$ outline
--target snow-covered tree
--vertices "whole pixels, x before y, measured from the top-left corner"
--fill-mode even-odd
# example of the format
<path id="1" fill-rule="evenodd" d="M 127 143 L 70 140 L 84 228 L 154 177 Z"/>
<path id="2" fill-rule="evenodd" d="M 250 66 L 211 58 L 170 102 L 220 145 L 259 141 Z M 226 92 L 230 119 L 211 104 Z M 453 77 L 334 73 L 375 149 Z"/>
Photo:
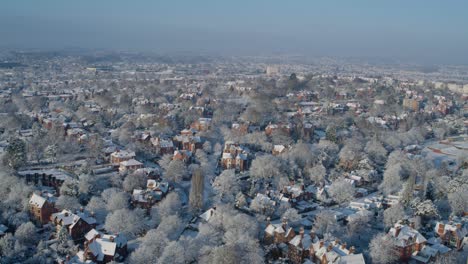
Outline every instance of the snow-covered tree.
<path id="1" fill-rule="evenodd" d="M 213 185 L 213 189 L 215 190 L 218 197 L 223 201 L 233 201 L 234 199 L 234 195 L 236 195 L 239 191 L 239 186 L 236 179 L 235 171 L 233 170 L 224 170 L 219 176 L 215 178 Z"/>
<path id="2" fill-rule="evenodd" d="M 401 180 L 402 172 L 402 168 L 400 164 L 397 164 L 387 167 L 383 175 L 383 181 L 381 185 L 380 184 L 380 189 L 386 194 L 392 194 L 396 192 L 401 190 L 403 184 Z"/>
<path id="3" fill-rule="evenodd" d="M 75 197 L 64 195 L 60 195 L 62 196 L 59 196 L 56 202 L 56 207 L 61 210 L 65 209 L 74 211 L 80 209 L 81 206 L 78 199 Z"/>
<path id="4" fill-rule="evenodd" d="M 383 264 L 396 262 L 399 258 L 398 253 L 393 246 L 393 242 L 392 238 L 383 233 L 379 233 L 371 241 L 369 245 L 370 255 L 373 263 Z"/>
<path id="5" fill-rule="evenodd" d="M 355 189 L 353 185 L 344 179 L 338 179 L 332 183 L 329 189 L 329 193 L 334 201 L 341 204 L 349 201 L 353 198 L 355 193 Z"/>
<path id="6" fill-rule="evenodd" d="M 283 213 L 282 218 L 282 219 L 286 219 L 289 222 L 296 222 L 302 219 L 301 215 L 299 214 L 297 210 L 293 208 L 289 208 Z"/>
<path id="7" fill-rule="evenodd" d="M 400 220 L 401 220 L 405 217 L 405 213 L 404 208 L 401 204 L 397 204 L 395 205 L 394 205 L 384 211 L 384 223 L 386 227 L 390 227 L 392 226 Z"/>
<path id="8" fill-rule="evenodd" d="M 192 209 L 196 210 L 200 210 L 203 208 L 204 196 L 203 198 L 204 192 L 204 184 L 205 184 L 203 172 L 201 168 L 199 168 L 194 171 L 192 176 L 190 193 L 189 198 L 189 202 Z"/>
<path id="9" fill-rule="evenodd" d="M 127 209 L 119 209 L 109 214 L 106 218 L 105 225 L 105 229 L 110 232 L 118 234 L 119 233 L 123 234 L 129 238 L 133 238 L 142 233 L 146 228 L 145 218 L 145 214 L 144 210 L 140 209 L 131 210 Z"/>
<path id="10" fill-rule="evenodd" d="M 126 176 L 122 184 L 123 189 L 128 192 L 132 192 L 135 189 L 141 189 L 145 187 L 147 182 L 147 177 L 142 173 L 133 173 Z"/>
<path id="11" fill-rule="evenodd" d="M 8 143 L 8 145 L 5 149 L 5 153 L 3 157 L 3 161 L 5 165 L 9 166 L 11 168 L 16 169 L 21 166 L 25 165 L 26 161 L 27 161 L 26 152 L 26 145 L 24 141 L 18 138 L 11 138 Z"/>
<path id="12" fill-rule="evenodd" d="M 16 229 L 15 236 L 18 241 L 23 244 L 28 245 L 35 245 L 38 241 L 39 237 L 35 225 L 31 222 L 27 222 L 22 224 Z"/>
<path id="13" fill-rule="evenodd" d="M 321 211 L 316 215 L 314 224 L 313 229 L 317 234 L 325 235 L 325 234 L 329 233 L 333 234 L 337 232 L 340 228 L 337 222 L 333 213 L 329 211 Z"/>

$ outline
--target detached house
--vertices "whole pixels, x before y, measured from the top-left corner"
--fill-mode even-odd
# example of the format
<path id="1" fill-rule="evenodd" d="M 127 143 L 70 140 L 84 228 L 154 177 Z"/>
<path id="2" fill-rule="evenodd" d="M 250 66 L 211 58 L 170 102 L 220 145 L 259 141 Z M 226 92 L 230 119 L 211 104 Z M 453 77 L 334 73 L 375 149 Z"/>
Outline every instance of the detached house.
<path id="1" fill-rule="evenodd" d="M 55 203 L 53 198 L 51 197 L 44 197 L 38 194 L 34 193 L 33 193 L 29 201 L 29 211 L 34 219 L 39 223 L 42 225 L 47 224 L 50 220 L 51 215 L 56 212 L 56 209 L 54 205 Z"/>
<path id="2" fill-rule="evenodd" d="M 132 204 L 144 208 L 149 209 L 156 203 L 162 200 L 164 196 L 169 192 L 169 186 L 168 182 L 162 181 L 157 181 L 150 178 L 147 182 L 147 189 L 145 190 L 138 189 L 134 189 L 132 195 Z"/>
<path id="3" fill-rule="evenodd" d="M 235 169 L 239 171 L 244 171 L 248 169 L 247 167 L 248 159 L 248 150 L 231 141 L 227 141 L 225 144 L 224 149 L 222 154 L 221 163 L 223 169 Z"/>
<path id="4" fill-rule="evenodd" d="M 143 168 L 143 163 L 140 162 L 134 159 L 129 159 L 131 160 L 126 160 L 119 163 L 119 171 L 122 172 L 126 172 L 135 171 L 139 169 Z"/>
<path id="5" fill-rule="evenodd" d="M 338 240 L 330 241 L 325 241 L 321 240 L 319 241 L 315 241 L 312 245 L 310 252 L 311 257 L 314 263 L 326 264 L 331 263 L 348 264 L 365 264 L 364 258 L 362 254 L 355 254 L 355 250 L 354 246 L 347 248 L 346 242 L 342 243 Z"/>
<path id="6" fill-rule="evenodd" d="M 411 227 L 407 225 L 403 225 L 399 223 L 397 223 L 389 230 L 388 235 L 394 238 L 394 246 L 397 250 L 399 254 L 401 261 L 406 262 L 411 258 L 413 254 L 416 255 L 425 245 L 427 241 L 425 237 L 421 235 L 418 231 Z"/>
<path id="7" fill-rule="evenodd" d="M 455 221 L 445 221 L 443 222 L 437 222 L 435 226 L 435 231 L 442 241 L 442 243 L 448 246 L 454 247 L 458 250 L 463 250 L 463 243 L 464 239 L 468 236 L 468 232 L 466 228 L 462 224 L 461 222 Z"/>
<path id="8" fill-rule="evenodd" d="M 134 159 L 136 156 L 135 152 L 131 151 L 119 150 L 117 150 L 111 154 L 110 157 L 110 163 L 114 164 L 118 164 L 124 161 L 131 160 L 129 159 Z"/>
<path id="9" fill-rule="evenodd" d="M 273 244 L 286 243 L 290 241 L 295 235 L 293 228 L 289 226 L 287 220 L 283 218 L 282 223 L 278 224 L 273 224 L 269 223 L 266 228 L 265 230 L 265 234 L 264 239 L 265 244 Z"/>
<path id="10" fill-rule="evenodd" d="M 84 257 L 84 261 L 90 260 L 98 264 L 102 264 L 107 263 L 113 261 L 123 261 L 128 254 L 127 247 L 127 239 L 122 234 L 112 235 L 104 234 L 92 228 L 85 236 L 84 251 L 82 255 Z"/>
<path id="11" fill-rule="evenodd" d="M 63 227 L 63 228 L 67 228 L 68 231 L 73 240 L 78 241 L 82 239 L 84 235 L 96 226 L 96 219 L 87 215 L 87 214 L 83 212 L 79 212 L 75 214 L 68 210 L 63 210 L 60 212 L 52 214 L 50 219 L 53 224 L 59 229 Z"/>

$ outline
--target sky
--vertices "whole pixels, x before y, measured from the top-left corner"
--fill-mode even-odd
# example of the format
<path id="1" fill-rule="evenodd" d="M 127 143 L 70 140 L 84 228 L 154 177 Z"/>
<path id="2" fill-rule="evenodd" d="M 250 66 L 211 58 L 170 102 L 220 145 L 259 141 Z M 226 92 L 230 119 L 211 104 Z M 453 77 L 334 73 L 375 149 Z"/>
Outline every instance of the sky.
<path id="1" fill-rule="evenodd" d="M 135 51 L 148 51 L 160 53 L 185 52 L 227 55 L 254 55 L 287 54 L 314 56 L 389 58 L 408 61 L 436 63 L 468 64 L 468 1 L 464 0 L 297 0 L 166 0 L 0 0 L 0 48 L 32 48 L 43 49 L 84 48 Z"/>

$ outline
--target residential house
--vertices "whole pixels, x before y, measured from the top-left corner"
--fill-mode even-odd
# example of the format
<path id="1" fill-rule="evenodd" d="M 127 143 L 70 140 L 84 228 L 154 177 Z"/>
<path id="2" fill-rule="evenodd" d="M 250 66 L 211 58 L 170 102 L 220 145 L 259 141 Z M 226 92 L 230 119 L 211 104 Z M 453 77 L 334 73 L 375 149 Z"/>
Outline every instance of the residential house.
<path id="1" fill-rule="evenodd" d="M 151 141 L 152 145 L 156 148 L 159 155 L 172 154 L 174 151 L 174 144 L 172 140 L 168 139 L 162 139 L 158 137 L 156 138 L 152 138 Z"/>
<path id="2" fill-rule="evenodd" d="M 315 263 L 325 264 L 332 263 L 347 264 L 345 263 L 354 264 L 365 264 L 363 254 L 355 254 L 355 250 L 354 246 L 347 248 L 346 242 L 341 243 L 338 239 L 331 241 L 317 240 L 317 238 L 310 248 L 310 253 L 312 261 Z"/>
<path id="3" fill-rule="evenodd" d="M 466 228 L 461 221 L 452 220 L 448 221 L 440 221 L 436 223 L 434 230 L 437 235 L 441 238 L 443 244 L 449 246 L 456 248 L 458 250 L 463 250 L 464 240 L 468 237 L 468 232 Z"/>
<path id="4" fill-rule="evenodd" d="M 113 261 L 117 261 L 122 262 L 128 253 L 127 248 L 127 239 L 122 234 L 112 235 L 104 234 L 92 228 L 85 236 L 84 249 L 84 255 L 85 260 L 90 260 L 98 264 L 102 264 L 107 263 Z"/>
<path id="5" fill-rule="evenodd" d="M 288 148 L 283 145 L 274 145 L 274 147 L 272 151 L 272 154 L 276 156 L 276 155 L 280 155 L 287 152 Z"/>
<path id="6" fill-rule="evenodd" d="M 192 160 L 192 152 L 188 150 L 177 150 L 175 151 L 174 152 L 173 159 L 182 161 L 186 163 L 190 163 Z"/>
<path id="7" fill-rule="evenodd" d="M 149 209 L 156 203 L 162 200 L 169 190 L 169 186 L 168 182 L 162 181 L 157 181 L 150 178 L 147 182 L 147 188 L 144 190 L 138 189 L 134 189 L 132 195 L 132 205 L 137 206 L 144 208 Z"/>
<path id="8" fill-rule="evenodd" d="M 388 235 L 394 239 L 394 246 L 398 252 L 401 261 L 405 262 L 409 260 L 413 254 L 416 254 L 425 246 L 427 239 L 423 236 L 416 230 L 413 227 L 399 223 L 397 223 L 389 230 Z"/>
<path id="9" fill-rule="evenodd" d="M 265 229 L 264 241 L 266 245 L 273 244 L 286 243 L 290 241 L 295 235 L 293 228 L 288 225 L 287 219 L 283 218 L 282 223 L 278 224 L 276 224 L 268 223 L 267 227 Z"/>
<path id="10" fill-rule="evenodd" d="M 193 122 L 190 127 L 198 131 L 206 131 L 210 129 L 211 127 L 211 118 L 199 118 L 199 119 Z"/>
<path id="11" fill-rule="evenodd" d="M 237 144 L 231 141 L 227 141 L 225 144 L 221 160 L 221 164 L 224 169 L 235 169 L 239 171 L 244 171 L 248 169 L 248 150 Z"/>
<path id="12" fill-rule="evenodd" d="M 141 168 L 143 168 L 143 163 L 140 162 L 134 159 L 129 159 L 131 160 L 126 160 L 119 163 L 119 171 L 123 173 L 124 172 L 132 172 L 137 170 Z"/>
<path id="13" fill-rule="evenodd" d="M 134 159 L 136 156 L 135 152 L 131 151 L 119 150 L 117 150 L 111 154 L 110 157 L 110 163 L 114 164 L 118 164 L 124 161 L 131 160 L 129 159 Z"/>
<path id="14" fill-rule="evenodd" d="M 52 214 L 50 220 L 52 224 L 56 226 L 58 230 L 63 227 L 67 229 L 69 233 L 73 240 L 78 241 L 82 240 L 84 235 L 92 229 L 96 227 L 96 221 L 93 217 L 89 216 L 83 211 L 78 212 L 75 214 L 68 210 L 61 210 L 63 211 Z"/>
<path id="15" fill-rule="evenodd" d="M 33 193 L 29 201 L 29 211 L 32 216 L 36 221 L 38 223 L 42 225 L 47 224 L 50 220 L 51 215 L 57 211 L 55 207 L 55 199 L 46 195 L 43 196 L 39 194 Z"/>

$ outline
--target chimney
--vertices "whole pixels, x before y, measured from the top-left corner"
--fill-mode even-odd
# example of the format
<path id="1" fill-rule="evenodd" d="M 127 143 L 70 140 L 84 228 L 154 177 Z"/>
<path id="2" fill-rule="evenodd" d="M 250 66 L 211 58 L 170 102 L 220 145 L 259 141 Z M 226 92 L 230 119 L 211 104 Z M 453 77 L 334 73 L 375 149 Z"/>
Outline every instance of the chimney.
<path id="1" fill-rule="evenodd" d="M 286 231 L 288 224 L 287 218 L 285 217 L 283 217 L 282 220 L 282 228 Z"/>
<path id="2" fill-rule="evenodd" d="M 355 247 L 353 246 L 351 246 L 349 250 L 350 255 L 351 254 L 354 254 L 355 250 Z"/>
<path id="3" fill-rule="evenodd" d="M 347 243 L 345 242 L 343 242 L 342 246 L 341 244 L 341 249 L 344 249 L 342 250 L 346 249 Z"/>
<path id="4" fill-rule="evenodd" d="M 340 241 L 340 240 L 336 238 L 334 242 L 335 242 L 335 245 L 338 245 Z"/>
<path id="5" fill-rule="evenodd" d="M 299 234 L 301 237 L 302 239 L 304 236 L 304 227 L 301 227 L 299 233 Z"/>
<path id="6" fill-rule="evenodd" d="M 310 234 L 310 236 L 312 240 L 314 240 L 316 236 L 315 231 L 314 233 L 311 229 Z"/>
<path id="7" fill-rule="evenodd" d="M 332 250 L 333 246 L 332 242 L 331 244 L 330 242 L 327 247 L 327 252 L 330 252 Z"/>
<path id="8" fill-rule="evenodd" d="M 395 225 L 395 237 L 399 237 L 398 236 L 401 230 L 401 225 L 397 225 L 396 227 Z"/>
<path id="9" fill-rule="evenodd" d="M 110 242 L 114 242 L 114 236 L 110 236 Z"/>
<path id="10" fill-rule="evenodd" d="M 269 217 L 267 217 L 266 222 L 268 226 L 271 222 L 271 218 Z"/>
<path id="11" fill-rule="evenodd" d="M 324 245 L 324 241 L 322 240 L 320 240 L 319 248 L 322 248 Z"/>

